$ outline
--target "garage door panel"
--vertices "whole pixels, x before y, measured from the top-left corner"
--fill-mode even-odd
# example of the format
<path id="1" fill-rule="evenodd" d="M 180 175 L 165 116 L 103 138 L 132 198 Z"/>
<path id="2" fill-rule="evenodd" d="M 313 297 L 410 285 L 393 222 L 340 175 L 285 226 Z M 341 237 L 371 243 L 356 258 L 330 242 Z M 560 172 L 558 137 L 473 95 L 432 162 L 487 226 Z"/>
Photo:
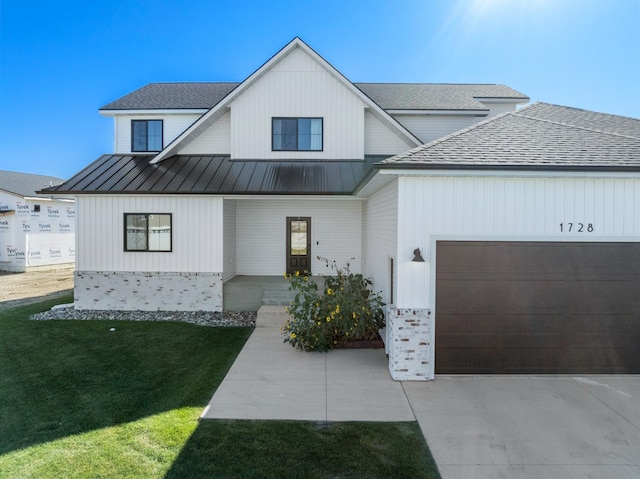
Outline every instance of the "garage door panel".
<path id="1" fill-rule="evenodd" d="M 510 281 L 474 280 L 438 280 L 436 296 L 436 300 L 439 313 L 456 314 L 469 311 L 481 314 L 496 313 L 496 304 L 500 303 L 500 310 L 523 314 L 588 314 L 597 312 L 610 314 L 619 313 L 629 314 L 637 311 L 635 298 L 640 294 L 636 277 L 627 279 L 588 281 L 578 279 L 574 281 L 567 280 L 525 281 L 515 279 Z M 438 300 L 447 297 L 446 301 Z"/>
<path id="2" fill-rule="evenodd" d="M 549 349 L 523 349 L 506 351 L 504 357 L 504 373 L 509 374 L 591 374 L 597 369 L 599 374 L 612 373 L 627 373 L 629 368 L 639 368 L 640 364 L 637 359 L 637 351 L 629 349 L 621 349 L 616 351 L 609 349 L 577 348 L 573 347 L 565 350 Z"/>
<path id="3" fill-rule="evenodd" d="M 437 242 L 436 300 L 436 372 L 516 373 L 564 372 L 571 373 L 640 372 L 640 246 L 636 243 L 531 243 Z"/>
<path id="4" fill-rule="evenodd" d="M 496 357 L 492 348 L 473 348 L 465 351 L 466 355 L 451 351 L 444 351 L 440 359 L 445 365 L 438 372 L 438 374 L 475 374 L 478 369 L 492 369 L 496 368 Z"/>
<path id="5" fill-rule="evenodd" d="M 640 251 L 634 243 L 571 243 L 559 242 L 533 243 L 529 242 L 517 243 L 463 242 L 438 242 L 438 255 L 455 255 L 459 260 L 438 266 L 438 274 L 457 273 L 471 274 L 481 272 L 485 275 L 503 277 L 507 275 L 522 273 L 527 274 L 542 273 L 548 275 L 564 275 L 569 271 L 573 274 L 601 275 L 608 274 L 615 277 L 626 271 L 630 274 L 637 274 L 639 270 Z"/>

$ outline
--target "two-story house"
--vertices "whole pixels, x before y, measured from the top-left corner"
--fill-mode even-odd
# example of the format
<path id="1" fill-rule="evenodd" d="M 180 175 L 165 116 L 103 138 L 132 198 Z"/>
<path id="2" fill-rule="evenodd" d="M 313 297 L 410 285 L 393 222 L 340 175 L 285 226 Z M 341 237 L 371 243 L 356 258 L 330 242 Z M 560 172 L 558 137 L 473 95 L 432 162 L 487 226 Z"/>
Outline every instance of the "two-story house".
<path id="1" fill-rule="evenodd" d="M 638 302 L 629 292 L 639 284 L 636 271 L 621 267 L 630 256 L 638 258 L 637 239 L 640 232 L 639 121 L 544 104 L 515 109 L 529 98 L 504 85 L 462 85 L 353 83 L 297 37 L 241 83 L 177 83 L 148 85 L 99 109 L 115 120 L 114 154 L 106 154 L 55 190 L 77 195 L 78 222 L 75 304 L 80 309 L 223 310 L 223 285 L 237 276 L 280 276 L 285 272 L 308 270 L 315 275 L 328 274 L 318 255 L 342 264 L 351 259 L 352 270 L 370 277 L 388 305 L 388 344 L 391 374 L 395 379 L 431 379 L 436 372 L 542 372 L 640 370 L 638 346 L 601 348 L 614 337 L 638 338 L 636 322 L 621 318 Z M 614 293 L 620 307 L 602 307 L 602 297 L 594 294 L 613 278 L 626 281 L 625 294 Z M 578 328 L 583 342 L 565 347 Z M 622 348 L 626 357 L 600 361 Z"/>

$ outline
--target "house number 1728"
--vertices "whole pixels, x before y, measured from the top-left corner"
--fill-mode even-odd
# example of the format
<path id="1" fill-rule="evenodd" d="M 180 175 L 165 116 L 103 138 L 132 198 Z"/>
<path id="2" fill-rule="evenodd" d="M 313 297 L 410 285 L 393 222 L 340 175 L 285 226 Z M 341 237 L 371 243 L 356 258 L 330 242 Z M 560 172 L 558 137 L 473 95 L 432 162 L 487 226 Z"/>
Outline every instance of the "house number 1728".
<path id="1" fill-rule="evenodd" d="M 592 223 L 585 224 L 583 223 L 560 223 L 560 232 L 563 233 L 575 232 L 579 233 L 588 232 L 590 233 L 594 231 L 594 227 Z"/>

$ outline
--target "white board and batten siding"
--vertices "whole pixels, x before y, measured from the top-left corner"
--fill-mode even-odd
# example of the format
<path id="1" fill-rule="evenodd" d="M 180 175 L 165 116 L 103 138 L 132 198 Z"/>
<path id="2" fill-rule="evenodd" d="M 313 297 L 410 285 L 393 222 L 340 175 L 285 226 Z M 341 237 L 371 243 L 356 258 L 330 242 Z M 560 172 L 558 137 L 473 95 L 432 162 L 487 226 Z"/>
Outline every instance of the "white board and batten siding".
<path id="1" fill-rule="evenodd" d="M 397 249 L 398 193 L 398 183 L 396 179 L 370 196 L 363 205 L 363 241 L 364 259 L 363 274 L 367 277 L 372 279 L 374 291 L 381 291 L 383 300 L 386 304 L 390 304 L 391 294 L 390 289 L 390 267 L 391 259 L 395 259 Z"/>
<path id="2" fill-rule="evenodd" d="M 364 143 L 365 141 L 364 152 L 368 155 L 384 155 L 393 156 L 399 152 L 406 151 L 416 146 L 399 137 L 390 130 L 378 119 L 370 111 L 365 111 L 364 127 L 365 129 Z"/>
<path id="3" fill-rule="evenodd" d="M 223 239 L 223 198 L 188 196 L 115 196 L 109 195 L 93 196 L 83 195 L 78 198 L 77 208 L 83 219 L 78 225 L 77 238 L 78 254 L 76 266 L 79 271 L 146 272 L 209 272 L 222 273 L 223 269 L 222 245 Z M 124 217 L 124 213 L 172 213 L 172 252 L 124 252 Z"/>
<path id="4" fill-rule="evenodd" d="M 428 143 L 432 141 L 443 137 L 467 127 L 486 118 L 469 115 L 431 115 L 409 114 L 394 114 L 393 117 L 406 128 L 414 134 L 418 139 L 424 143 Z"/>
<path id="5" fill-rule="evenodd" d="M 361 272 L 362 218 L 362 201 L 357 199 L 314 199 L 289 197 L 282 199 L 240 199 L 236 200 L 237 275 L 282 275 L 286 267 L 286 217 L 311 217 L 311 241 L 312 273 L 318 275 L 324 275 L 332 273 L 315 257 L 320 256 L 336 262 L 340 267 L 351 259 L 351 272 Z"/>
<path id="6" fill-rule="evenodd" d="M 131 123 L 132 120 L 163 120 L 163 148 L 168 145 L 202 115 L 199 114 L 144 114 L 140 115 L 114 115 L 114 128 L 115 132 L 114 145 L 114 154 L 121 154 L 131 153 L 132 144 L 131 137 L 132 130 Z"/>
<path id="7" fill-rule="evenodd" d="M 362 158 L 364 154 L 364 103 L 346 86 L 302 50 L 297 49 L 283 59 L 231 102 L 231 159 L 346 159 Z M 323 151 L 308 151 L 296 152 L 272 151 L 272 117 L 323 117 Z"/>
<path id="8" fill-rule="evenodd" d="M 398 269 L 398 307 L 424 308 L 433 307 L 433 276 L 435 269 L 435 247 L 437 239 L 504 241 L 638 241 L 640 237 L 640 178 L 551 177 L 400 177 L 399 182 L 398 215 Z M 411 263 L 412 253 L 417 246 L 421 250 L 426 263 Z"/>
<path id="9" fill-rule="evenodd" d="M 479 99 L 490 111 L 487 118 L 491 117 L 516 110 L 516 105 L 511 102 L 489 101 L 491 100 Z"/>
<path id="10" fill-rule="evenodd" d="M 223 202 L 223 269 L 222 280 L 225 282 L 234 277 L 236 274 L 236 200 L 225 200 Z"/>
<path id="11" fill-rule="evenodd" d="M 185 155 L 229 155 L 231 151 L 231 113 L 227 112 L 205 131 L 203 132 L 177 152 L 178 154 Z"/>

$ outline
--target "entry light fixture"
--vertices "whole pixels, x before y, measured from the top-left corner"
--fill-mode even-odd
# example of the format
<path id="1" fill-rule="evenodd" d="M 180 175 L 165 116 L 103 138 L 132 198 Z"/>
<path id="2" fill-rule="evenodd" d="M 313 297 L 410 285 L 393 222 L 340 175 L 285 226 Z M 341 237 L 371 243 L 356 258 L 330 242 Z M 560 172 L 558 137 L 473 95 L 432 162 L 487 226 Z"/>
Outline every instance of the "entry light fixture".
<path id="1" fill-rule="evenodd" d="M 422 257 L 421 252 L 419 248 L 416 248 L 413 252 L 414 256 L 412 260 L 412 262 L 425 262 L 424 258 Z"/>

